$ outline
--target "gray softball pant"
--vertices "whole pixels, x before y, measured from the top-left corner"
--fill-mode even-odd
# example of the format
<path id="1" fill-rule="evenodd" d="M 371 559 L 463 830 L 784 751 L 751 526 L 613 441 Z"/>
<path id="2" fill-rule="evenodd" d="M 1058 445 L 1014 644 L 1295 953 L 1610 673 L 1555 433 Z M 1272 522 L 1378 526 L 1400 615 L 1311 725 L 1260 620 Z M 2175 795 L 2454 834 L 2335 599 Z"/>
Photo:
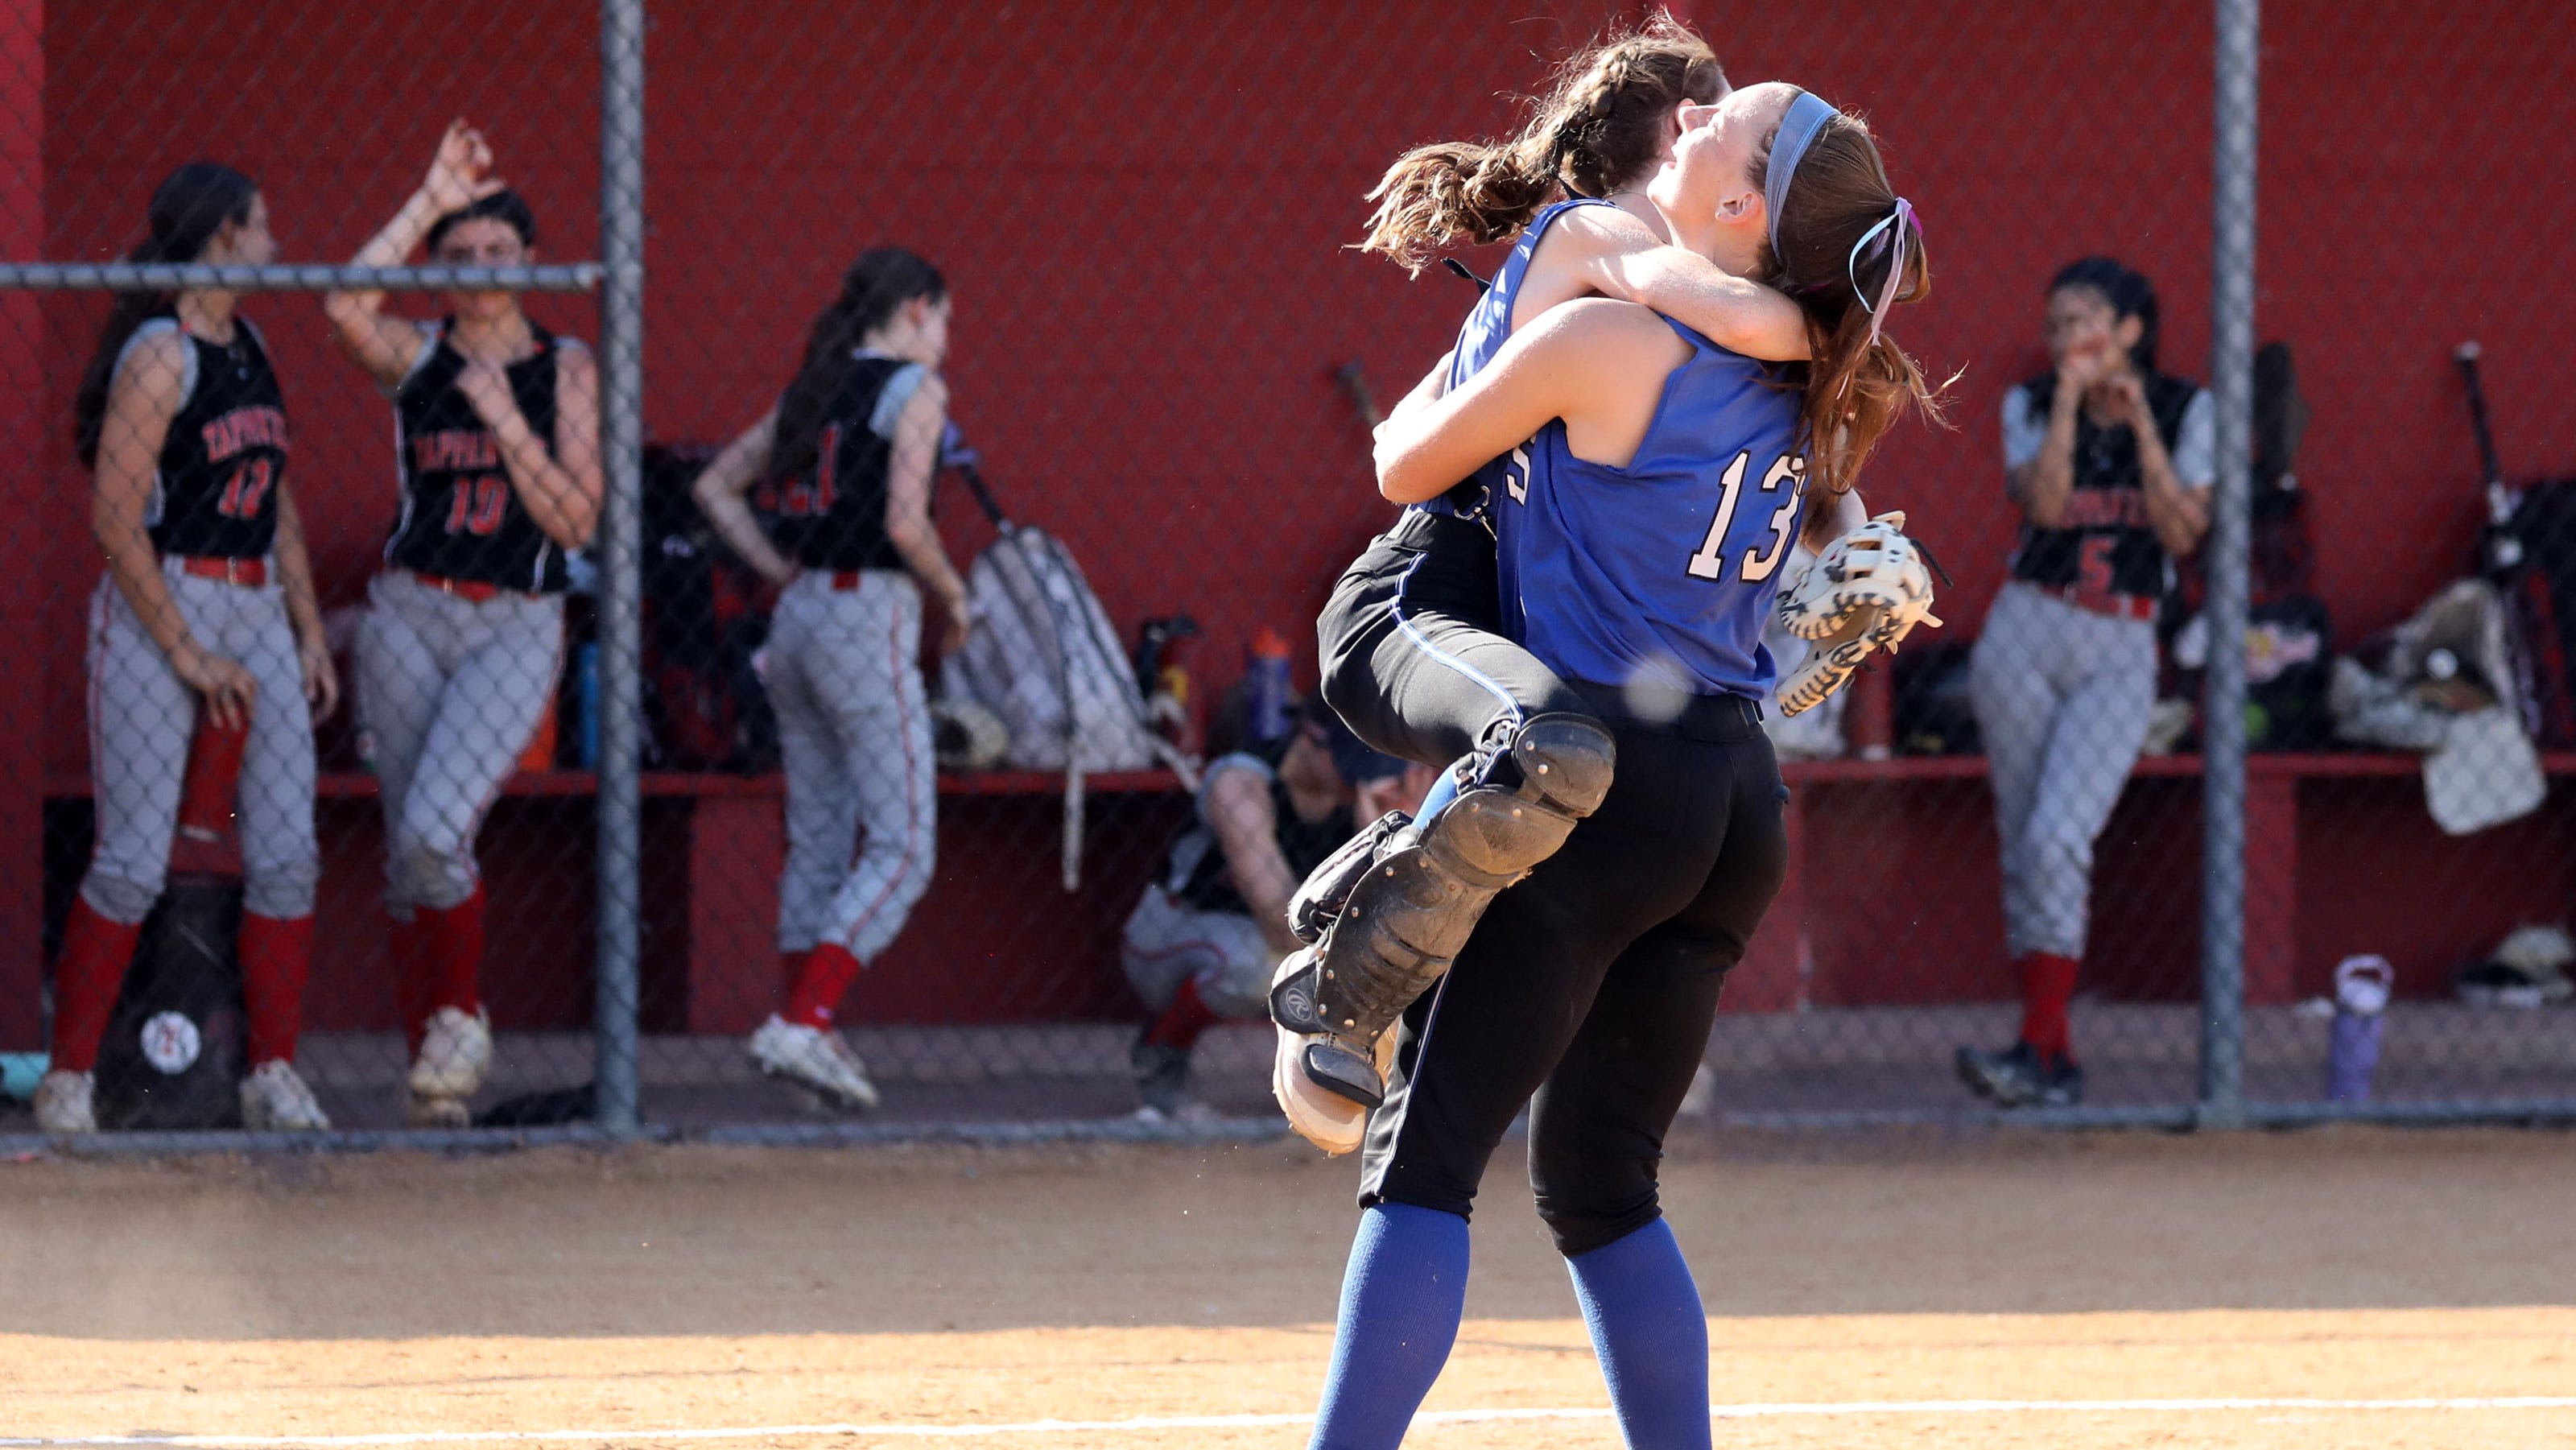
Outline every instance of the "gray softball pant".
<path id="1" fill-rule="evenodd" d="M 844 591 L 829 571 L 808 571 L 782 591 L 765 654 L 764 679 L 778 722 L 786 795 L 787 851 L 780 886 L 778 947 L 791 953 L 834 942 L 865 963 L 892 943 L 933 878 L 936 842 L 936 765 L 924 683 L 918 663 L 923 608 L 916 583 L 901 571 L 866 570 Z"/>
<path id="2" fill-rule="evenodd" d="M 1227 1019 L 1263 1016 L 1268 991 L 1278 960 L 1253 916 L 1239 912 L 1197 910 L 1176 901 L 1161 884 L 1150 885 L 1122 929 L 1121 964 L 1132 986 L 1149 1009 L 1158 1013 L 1170 1004 L 1183 981 L 1194 981 L 1202 1003 Z"/>
<path id="3" fill-rule="evenodd" d="M 92 596 L 88 654 L 90 748 L 97 830 L 93 857 L 80 891 L 101 917 L 127 925 L 143 920 L 162 891 L 176 827 L 180 794 L 200 702 L 182 681 L 113 581 L 103 579 Z M 174 603 L 199 647 L 242 663 L 257 682 L 237 791 L 237 823 L 244 868 L 244 907 L 250 913 L 288 921 L 311 914 L 319 869 L 314 817 L 315 766 L 312 730 L 292 628 L 277 584 L 254 588 L 183 574 L 174 560 L 164 560 L 164 576 Z"/>
<path id="4" fill-rule="evenodd" d="M 2004 909 L 2008 954 L 2048 953 L 2081 960 L 2089 923 L 2089 898 L 2094 846 L 2141 752 L 2153 703 L 2158 660 L 2153 623 L 2091 611 L 2019 582 L 2008 582 L 1999 593 L 1971 657 L 1972 698 L 1989 761 L 2001 848 Z"/>
<path id="5" fill-rule="evenodd" d="M 356 703 L 385 817 L 389 910 L 406 921 L 416 906 L 442 911 L 466 901 L 480 881 L 473 848 L 483 817 L 513 771 L 554 695 L 562 661 L 563 631 L 560 597 L 505 592 L 479 603 L 423 584 L 407 571 L 387 571 L 370 582 L 370 606 L 358 638 Z"/>

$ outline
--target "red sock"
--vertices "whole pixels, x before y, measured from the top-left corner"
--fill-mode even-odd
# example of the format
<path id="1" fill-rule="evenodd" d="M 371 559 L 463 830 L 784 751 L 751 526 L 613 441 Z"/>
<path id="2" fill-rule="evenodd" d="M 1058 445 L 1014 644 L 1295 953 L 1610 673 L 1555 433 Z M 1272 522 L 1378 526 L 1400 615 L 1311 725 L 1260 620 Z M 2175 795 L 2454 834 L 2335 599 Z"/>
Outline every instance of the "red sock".
<path id="1" fill-rule="evenodd" d="M 2036 952 L 2025 954 L 2017 963 L 2025 1008 L 2020 1037 L 2048 1060 L 2071 1056 L 2068 1007 L 2080 967 L 2078 960 L 2061 955 Z"/>
<path id="2" fill-rule="evenodd" d="M 484 950 L 486 896 L 479 881 L 471 895 L 455 906 L 424 914 L 428 928 L 431 960 L 436 973 L 436 987 L 430 1011 L 450 1006 L 471 1015 L 479 1008 L 478 977 Z"/>
<path id="3" fill-rule="evenodd" d="M 273 1061 L 293 1061 L 300 1032 L 302 1002 L 309 972 L 314 917 L 309 914 L 294 919 L 280 919 L 245 912 L 237 940 L 248 1020 L 249 1060 L 254 1067 Z"/>
<path id="4" fill-rule="evenodd" d="M 784 1019 L 791 1023 L 827 1029 L 832 1023 L 834 1011 L 862 970 L 862 964 L 842 945 L 827 942 L 813 947 L 796 970 Z"/>
<path id="5" fill-rule="evenodd" d="M 471 1015 L 478 1007 L 477 982 L 484 938 L 484 892 L 479 883 L 472 895 L 458 905 L 440 910 L 414 905 L 410 922 L 395 919 L 390 939 L 397 984 L 397 1005 L 405 1028 L 409 1052 L 417 1054 L 430 1018 L 442 1007 L 453 1006 Z"/>
<path id="6" fill-rule="evenodd" d="M 408 921 L 397 916 L 391 921 L 388 940 L 395 984 L 397 1013 L 406 1035 L 407 1055 L 416 1056 L 421 1046 L 428 1017 L 433 1013 L 437 975 L 430 957 L 430 936 L 425 908 L 414 908 Z"/>
<path id="7" fill-rule="evenodd" d="M 49 1070 L 92 1071 L 123 976 L 134 951 L 141 924 L 119 924 L 99 915 L 83 898 L 76 896 L 66 925 L 61 953 L 55 965 L 55 1013 Z"/>
<path id="8" fill-rule="evenodd" d="M 810 947 L 793 951 L 782 950 L 779 954 L 780 975 L 778 979 L 783 990 L 792 993 L 796 983 L 800 981 L 814 949 Z"/>
<path id="9" fill-rule="evenodd" d="M 1219 1015 L 1203 1001 L 1192 978 L 1184 978 L 1171 1002 L 1154 1021 L 1145 1038 L 1149 1044 L 1189 1051 L 1207 1027 L 1220 1020 Z"/>

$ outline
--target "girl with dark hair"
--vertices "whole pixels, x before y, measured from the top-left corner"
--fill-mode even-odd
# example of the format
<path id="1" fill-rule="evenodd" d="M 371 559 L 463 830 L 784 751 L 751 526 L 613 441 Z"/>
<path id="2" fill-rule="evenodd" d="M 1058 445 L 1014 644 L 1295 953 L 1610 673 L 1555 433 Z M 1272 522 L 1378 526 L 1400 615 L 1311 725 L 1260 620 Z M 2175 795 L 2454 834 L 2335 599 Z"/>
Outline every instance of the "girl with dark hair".
<path id="1" fill-rule="evenodd" d="M 1536 1204 L 1570 1270 L 1628 1445 L 1708 1446 L 1706 1314 L 1655 1195 L 1662 1139 L 1702 1057 L 1723 977 L 1740 957 L 1786 872 L 1785 793 L 1758 714 L 1774 665 L 1759 641 L 1795 538 L 1824 534 L 1879 431 L 1931 391 L 1881 324 L 1896 304 L 1926 295 L 1930 271 L 1910 205 L 1889 189 L 1867 127 L 1794 87 L 1767 83 L 1683 112 L 1684 130 L 1648 189 L 1679 242 L 1735 274 L 1776 279 L 1800 306 L 1813 361 L 1784 367 L 1745 357 L 1650 309 L 1605 299 L 1575 300 L 1525 322 L 1483 368 L 1441 397 L 1411 396 L 1378 433 L 1378 484 L 1399 503 L 1431 498 L 1508 450 L 1516 469 L 1493 504 L 1509 632 L 1591 709 L 1614 741 L 1617 775 L 1558 850 L 1497 896 L 1439 988 L 1405 1009 L 1363 1155 L 1362 1224 L 1347 1271 L 1332 1363 L 1312 1444 L 1337 1450 L 1393 1450 L 1455 1341 L 1468 1265 L 1467 1217 L 1489 1157 L 1526 1103 Z"/>
<path id="2" fill-rule="evenodd" d="M 2154 699 L 2158 659 L 2153 618 L 2173 579 L 2173 561 L 2194 552 L 2208 525 L 2208 489 L 2215 479 L 2214 407 L 2205 389 L 2156 370 L 2157 302 L 2147 278 L 2110 258 L 2092 257 L 2067 265 L 2047 289 L 2046 329 L 2054 368 L 2006 393 L 2003 424 L 2007 489 L 2023 514 L 2020 543 L 1972 656 L 1972 696 L 1989 760 L 2001 846 L 2006 934 L 2025 1010 L 2018 1040 L 2001 1051 L 1960 1047 L 1956 1067 L 1969 1088 L 2005 1107 L 2078 1103 L 2084 1080 L 2071 1052 L 2067 1012 L 2087 937 L 2092 849 L 2143 747 Z"/>
<path id="3" fill-rule="evenodd" d="M 597 364 L 586 346 L 536 325 L 508 290 L 451 291 L 446 319 L 426 324 L 384 314 L 382 292 L 330 293 L 323 303 L 344 350 L 390 394 L 396 418 L 398 509 L 358 642 L 357 711 L 384 808 L 397 1001 L 414 1059 L 407 1080 L 410 1122 L 462 1127 L 493 1055 L 489 1018 L 479 999 L 485 896 L 473 850 L 482 820 L 553 700 L 562 657 L 566 555 L 589 542 L 603 497 Z M 536 222 L 527 203 L 489 175 L 493 156 L 483 137 L 460 120 L 448 127 L 422 186 L 353 260 L 357 266 L 400 266 L 425 240 L 434 263 L 517 267 L 536 259 Z"/>
<path id="4" fill-rule="evenodd" d="M 238 941 L 253 1070 L 239 1088 L 245 1124 L 255 1129 L 320 1130 L 329 1122 L 292 1065 L 309 962 L 317 859 L 312 722 L 334 708 L 338 691 L 297 513 L 284 476 L 289 442 L 282 390 L 262 340 L 228 290 L 119 294 L 75 404 L 78 455 L 93 471 L 92 528 L 109 566 L 91 604 L 89 716 L 97 840 L 57 961 L 52 1065 L 35 1098 L 39 1127 L 53 1134 L 94 1130 L 92 1067 L 142 921 L 161 893 L 176 830 L 182 782 L 200 710 L 209 729 L 240 736 L 237 817 L 243 858 L 244 910 Z M 178 168 L 152 196 L 149 236 L 129 261 L 265 265 L 275 254 L 266 203 L 249 177 L 230 168 L 202 161 Z"/>
<path id="5" fill-rule="evenodd" d="M 782 588 L 766 651 L 765 681 L 776 712 L 786 787 L 787 854 L 781 879 L 778 940 L 788 1000 L 748 1041 L 755 1065 L 840 1107 L 872 1109 L 878 1098 L 863 1065 L 832 1026 L 834 1012 L 864 966 L 890 946 L 933 877 L 937 768 L 919 659 L 924 588 L 940 600 L 943 656 L 962 646 L 973 623 L 966 593 L 929 516 L 949 393 L 939 369 L 947 352 L 952 301 L 944 277 L 918 254 L 891 248 L 867 251 L 846 272 L 839 295 L 813 323 L 798 370 L 775 407 L 722 451 L 694 484 L 695 496 L 720 535 L 749 565 Z M 761 482 L 777 487 L 778 538 L 765 535 L 744 497 Z"/>
<path id="6" fill-rule="evenodd" d="M 1275 994 L 1289 998 L 1275 1052 L 1274 1089 L 1295 1128 L 1328 1151 L 1349 1151 L 1383 1082 L 1369 1051 L 1342 1051 L 1291 1025 L 1327 978 L 1364 1004 L 1346 1012 L 1348 1047 L 1382 1046 L 1394 1013 L 1443 971 L 1499 885 L 1543 859 L 1606 790 L 1616 762 L 1589 705 L 1506 631 L 1489 509 L 1520 488 L 1527 460 L 1515 449 L 1438 496 L 1417 502 L 1343 574 L 1318 622 L 1323 695 L 1372 747 L 1445 770 L 1410 838 L 1393 839 L 1403 823 L 1381 822 L 1299 893 L 1300 932 L 1317 947 Z M 1443 143 L 1410 151 L 1385 174 L 1366 246 L 1417 267 L 1442 246 L 1520 236 L 1493 286 L 1464 322 L 1456 348 L 1415 390 L 1424 401 L 1476 374 L 1522 323 L 1567 300 L 1597 294 L 1638 301 L 1683 321 L 1720 346 L 1753 358 L 1791 362 L 1809 357 L 1810 325 L 1796 302 L 1670 241 L 1672 229 L 1645 189 L 1685 126 L 1730 91 L 1707 43 L 1661 13 L 1567 58 L 1519 137 L 1496 144 Z M 1492 838 L 1444 844 L 1431 827 L 1461 789 L 1477 797 L 1450 830 L 1494 807 L 1505 813 Z M 1353 881 L 1349 872 L 1401 851 L 1412 865 Z M 1374 922 L 1368 932 L 1324 930 L 1327 913 Z"/>

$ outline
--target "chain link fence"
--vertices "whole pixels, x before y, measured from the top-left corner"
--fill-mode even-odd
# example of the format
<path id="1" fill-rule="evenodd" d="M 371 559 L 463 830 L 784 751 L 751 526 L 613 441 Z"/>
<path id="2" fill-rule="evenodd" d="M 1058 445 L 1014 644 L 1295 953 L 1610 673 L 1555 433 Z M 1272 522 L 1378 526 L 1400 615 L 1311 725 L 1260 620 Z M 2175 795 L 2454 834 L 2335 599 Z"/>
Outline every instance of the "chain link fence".
<path id="1" fill-rule="evenodd" d="M 1357 824 L 1424 786 L 1314 712 L 1313 621 L 1338 573 L 1393 516 L 1370 488 L 1370 421 L 1450 344 L 1475 288 L 1356 252 L 1370 186 L 1411 145 L 1513 134 L 1555 63 L 1641 11 L 1575 3 L 1520 17 L 1434 3 L 1292 14 L 1138 8 L 454 7 L 427 17 L 238 0 L 27 10 L 0 24 L 8 208 L 0 328 L 32 568 L 13 578 L 0 810 L 20 857 L 0 876 L 0 1039 L 14 1096 L 83 1069 L 100 1129 L 501 1130 L 588 1123 L 726 1137 L 1249 1130 L 1269 1117 L 1262 991 L 1287 940 L 1269 900 Z M 1783 76 L 1867 117 L 1931 235 L 1936 295 L 1895 324 L 1949 388 L 1951 427 L 1903 429 L 1862 480 L 1947 566 L 1942 617 L 1822 711 L 1772 724 L 1790 789 L 1791 877 L 1728 986 L 1692 1111 L 1755 1122 L 2021 1115 L 2104 1123 L 2562 1110 L 2576 1101 L 2567 993 L 2565 775 L 2576 768 L 2559 485 L 2576 441 L 2546 398 L 2571 306 L 2545 265 L 2571 205 L 2559 167 L 2518 168 L 2477 137 L 2569 106 L 2533 59 L 2576 38 L 2553 7 L 2493 6 L 2428 32 L 2393 7 L 2266 6 L 2258 132 L 2253 4 L 2089 14 L 2051 6 L 1682 8 L 1738 84 Z M 53 1101 L 0 1107 L 0 1134 L 76 1122 Z M 2491 405 L 2471 426 L 2468 338 Z M 263 269 L 147 275 L 115 261 Z"/>

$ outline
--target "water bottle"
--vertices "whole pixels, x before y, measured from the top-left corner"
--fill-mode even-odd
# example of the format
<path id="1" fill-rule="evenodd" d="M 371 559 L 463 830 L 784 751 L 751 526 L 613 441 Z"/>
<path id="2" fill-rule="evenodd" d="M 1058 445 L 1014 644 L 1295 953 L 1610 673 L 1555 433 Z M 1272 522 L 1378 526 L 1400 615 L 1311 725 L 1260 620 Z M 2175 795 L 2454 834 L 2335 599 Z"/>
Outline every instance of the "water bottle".
<path id="1" fill-rule="evenodd" d="M 2393 991 L 2394 970 L 2384 958 L 2372 954 L 2346 958 L 2335 970 L 2335 1015 L 2332 1024 L 2327 1069 L 2326 1096 L 2329 1101 L 2357 1103 L 2369 1101 L 2373 1074 L 2380 1052 L 2384 1015 Z"/>
<path id="2" fill-rule="evenodd" d="M 601 703 L 597 644 L 592 642 L 579 645 L 576 655 L 576 673 L 577 704 L 580 716 L 577 748 L 580 769 L 595 772 L 599 766 Z"/>
<path id="3" fill-rule="evenodd" d="M 1256 632 L 1246 673 L 1247 730 L 1256 743 L 1271 743 L 1285 737 L 1291 728 L 1293 704 L 1290 645 L 1274 630 L 1265 625 Z"/>

